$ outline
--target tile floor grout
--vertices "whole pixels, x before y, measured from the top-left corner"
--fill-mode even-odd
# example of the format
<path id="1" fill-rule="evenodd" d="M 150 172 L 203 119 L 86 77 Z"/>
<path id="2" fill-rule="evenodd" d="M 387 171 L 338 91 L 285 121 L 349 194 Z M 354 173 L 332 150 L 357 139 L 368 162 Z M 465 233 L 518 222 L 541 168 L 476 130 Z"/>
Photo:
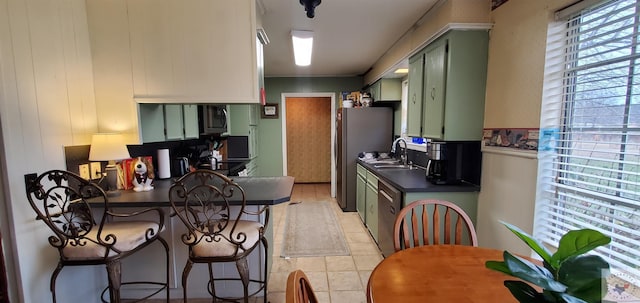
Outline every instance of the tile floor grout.
<path id="1" fill-rule="evenodd" d="M 274 229 L 273 254 L 267 298 L 270 303 L 285 303 L 286 280 L 290 272 L 297 269 L 302 269 L 309 278 L 320 303 L 366 303 L 366 285 L 371 272 L 382 259 L 381 253 L 360 218 L 357 212 L 342 212 L 335 199 L 330 197 L 330 184 L 326 184 L 295 184 L 290 202 L 276 205 L 271 208 L 271 218 Z M 289 203 L 299 201 L 316 201 L 330 203 L 340 224 L 350 250 L 350 256 L 337 256 L 284 258 L 280 257 L 284 235 L 286 207 Z M 211 299 L 189 299 L 189 303 L 198 303 L 211 302 Z M 250 302 L 263 302 L 263 297 L 251 298 Z M 160 300 L 147 300 L 148 303 L 164 302 Z M 181 302 L 181 299 L 174 299 L 170 302 Z"/>
<path id="2" fill-rule="evenodd" d="M 321 303 L 366 302 L 365 294 L 367 281 L 372 270 L 382 259 L 380 252 L 361 220 L 357 212 L 342 212 L 335 200 L 330 197 L 330 184 L 296 184 L 291 201 L 320 201 L 330 203 L 339 221 L 352 255 L 345 256 L 306 257 L 285 259 L 280 257 L 284 231 L 286 203 L 273 207 L 274 219 L 274 254 L 269 281 L 268 301 L 272 303 L 285 303 L 286 278 L 291 270 L 300 269 L 307 274 Z M 312 187 L 316 192 L 315 198 L 308 193 Z"/>

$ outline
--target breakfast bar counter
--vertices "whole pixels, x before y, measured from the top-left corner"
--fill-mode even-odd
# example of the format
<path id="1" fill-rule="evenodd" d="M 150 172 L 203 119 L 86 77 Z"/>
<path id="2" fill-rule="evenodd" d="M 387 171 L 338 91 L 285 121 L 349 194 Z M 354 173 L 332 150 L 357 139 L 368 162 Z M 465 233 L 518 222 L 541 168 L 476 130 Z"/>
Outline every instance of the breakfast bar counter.
<path id="1" fill-rule="evenodd" d="M 182 291 L 180 275 L 188 256 L 187 246 L 181 240 L 187 229 L 178 217 L 174 215 L 169 198 L 169 189 L 176 179 L 154 180 L 154 189 L 144 192 L 136 192 L 132 190 L 121 190 L 119 196 L 109 197 L 109 207 L 116 208 L 131 208 L 121 212 L 130 212 L 152 207 L 159 207 L 164 210 L 165 220 L 165 228 L 160 234 L 168 242 L 170 249 L 170 280 L 171 298 L 176 299 L 182 298 Z M 230 178 L 237 183 L 245 191 L 246 205 L 246 210 L 257 213 L 263 208 L 289 201 L 292 193 L 294 178 L 289 176 L 277 177 L 241 177 L 235 176 Z M 142 277 L 162 275 L 161 266 L 150 268 L 141 266 L 141 264 L 163 264 L 163 255 L 160 249 L 151 249 L 139 254 L 130 256 L 123 265 L 123 271 L 127 270 L 130 276 L 142 275 Z M 188 298 L 210 298 L 207 288 L 207 283 L 209 276 L 205 266 L 194 266 L 189 278 Z M 266 256 L 261 249 L 256 249 L 248 258 L 251 279 L 256 279 L 263 275 L 263 268 L 260 264 L 269 260 L 273 254 L 273 246 L 268 244 Z M 273 224 L 269 220 L 268 210 L 257 218 L 266 227 L 265 234 L 268 243 L 273 243 Z M 241 284 L 228 283 L 224 287 L 218 290 L 218 295 L 225 296 L 233 296 L 241 294 Z M 236 272 L 235 263 L 218 263 L 214 265 L 214 271 L 218 274 L 224 274 Z M 146 290 L 139 288 L 121 290 L 124 298 L 142 297 Z M 240 209 L 241 199 L 234 199 L 235 193 L 229 200 L 232 212 L 236 212 Z M 93 207 L 102 207 L 103 203 L 89 201 Z"/>
<path id="2" fill-rule="evenodd" d="M 278 177 L 237 177 L 230 177 L 234 181 L 245 191 L 246 205 L 274 205 L 289 201 L 291 194 L 294 181 L 293 177 L 286 176 Z M 114 207 L 170 207 L 168 191 L 173 183 L 174 179 L 166 179 L 164 180 L 154 180 L 154 189 L 144 192 L 136 192 L 132 190 L 122 190 L 120 196 L 109 197 L 109 204 Z M 231 196 L 230 202 L 233 206 L 234 202 L 238 204 L 242 201 L 236 200 Z"/>

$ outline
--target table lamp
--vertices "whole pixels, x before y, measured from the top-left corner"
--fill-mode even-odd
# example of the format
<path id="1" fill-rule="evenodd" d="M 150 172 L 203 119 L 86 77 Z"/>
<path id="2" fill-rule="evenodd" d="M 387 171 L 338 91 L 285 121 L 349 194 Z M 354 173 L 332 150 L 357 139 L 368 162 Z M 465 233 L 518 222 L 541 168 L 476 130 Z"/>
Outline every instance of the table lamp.
<path id="1" fill-rule="evenodd" d="M 108 196 L 118 196 L 120 193 L 117 188 L 117 172 L 116 161 L 130 158 L 123 136 L 117 133 L 98 133 L 93 135 L 90 149 L 89 158 L 90 161 L 108 161 L 105 171 L 107 183 L 107 187 L 106 192 Z"/>

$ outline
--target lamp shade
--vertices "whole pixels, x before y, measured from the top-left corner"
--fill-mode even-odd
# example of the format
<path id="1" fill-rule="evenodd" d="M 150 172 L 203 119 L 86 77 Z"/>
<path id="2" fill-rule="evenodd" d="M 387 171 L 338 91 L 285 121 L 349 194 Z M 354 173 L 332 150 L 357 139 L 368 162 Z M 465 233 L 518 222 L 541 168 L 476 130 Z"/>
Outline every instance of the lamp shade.
<path id="1" fill-rule="evenodd" d="M 89 158 L 90 161 L 105 161 L 120 160 L 130 158 L 123 136 L 117 133 L 99 133 L 93 135 L 90 149 Z"/>

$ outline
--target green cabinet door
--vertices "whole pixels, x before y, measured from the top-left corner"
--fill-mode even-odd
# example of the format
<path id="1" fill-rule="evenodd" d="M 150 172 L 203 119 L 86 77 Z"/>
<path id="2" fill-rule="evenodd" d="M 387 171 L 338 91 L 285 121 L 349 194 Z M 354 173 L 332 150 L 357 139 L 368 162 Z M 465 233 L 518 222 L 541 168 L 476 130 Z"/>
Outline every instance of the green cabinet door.
<path id="1" fill-rule="evenodd" d="M 365 202 L 367 210 L 365 220 L 367 226 L 374 240 L 378 243 L 378 178 L 371 172 L 367 171 L 366 198 L 366 202 Z"/>
<path id="2" fill-rule="evenodd" d="M 402 86 L 400 78 L 383 78 L 373 83 L 369 89 L 374 102 L 379 101 L 400 101 L 402 97 Z"/>
<path id="3" fill-rule="evenodd" d="M 257 105 L 245 104 L 238 105 L 228 105 L 229 119 L 229 133 L 232 135 L 248 135 L 250 131 L 250 126 L 257 125 L 258 121 L 258 114 Z"/>
<path id="4" fill-rule="evenodd" d="M 182 106 L 183 108 L 184 135 L 184 139 L 195 139 L 199 137 L 198 118 L 198 106 L 195 104 L 186 104 Z"/>
<path id="5" fill-rule="evenodd" d="M 408 95 L 407 118 L 407 136 L 419 137 L 421 136 L 422 116 L 423 91 L 424 87 L 423 74 L 424 76 L 424 53 L 420 52 L 409 59 L 409 80 Z"/>
<path id="6" fill-rule="evenodd" d="M 148 104 L 142 103 L 137 105 L 139 109 L 140 133 L 142 143 L 157 142 L 165 141 L 164 109 L 163 104 Z"/>
<path id="7" fill-rule="evenodd" d="M 374 102 L 377 100 L 381 100 L 381 80 L 379 80 L 375 82 L 369 87 L 369 92 Z"/>
<path id="8" fill-rule="evenodd" d="M 183 139 L 184 135 L 184 126 L 182 109 L 182 105 L 178 104 L 168 104 L 164 105 L 165 109 L 165 120 L 166 140 L 179 140 Z"/>
<path id="9" fill-rule="evenodd" d="M 445 90 L 447 50 L 447 39 L 436 42 L 426 49 L 425 56 L 425 76 L 423 112 L 422 136 L 435 139 L 443 139 L 444 131 Z"/>
<path id="10" fill-rule="evenodd" d="M 357 187 L 356 196 L 356 208 L 359 215 L 362 221 L 366 223 L 366 169 L 358 164 L 357 167 L 357 172 L 356 189 Z"/>
<path id="11" fill-rule="evenodd" d="M 444 117 L 444 134 L 442 139 L 447 141 L 456 140 L 464 141 L 481 140 L 484 120 L 484 111 L 487 69 L 489 35 L 487 31 L 479 30 L 475 31 L 452 31 L 448 36 L 448 58 L 447 63 L 448 67 L 445 83 L 446 87 Z"/>
<path id="12" fill-rule="evenodd" d="M 251 159 L 255 159 L 258 155 L 258 147 L 259 149 L 258 140 L 258 131 L 257 126 L 253 125 L 252 125 L 250 126 L 249 127 L 248 144 L 249 158 Z"/>

